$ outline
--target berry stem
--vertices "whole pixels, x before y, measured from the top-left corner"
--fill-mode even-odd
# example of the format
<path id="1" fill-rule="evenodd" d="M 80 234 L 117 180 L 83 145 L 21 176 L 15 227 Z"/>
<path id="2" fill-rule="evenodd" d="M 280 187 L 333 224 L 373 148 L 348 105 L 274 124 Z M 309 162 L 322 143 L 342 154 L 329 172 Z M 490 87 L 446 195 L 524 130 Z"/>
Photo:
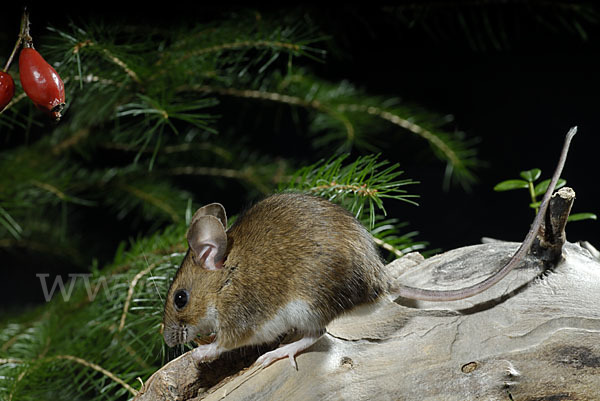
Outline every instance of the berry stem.
<path id="1" fill-rule="evenodd" d="M 7 62 L 5 66 L 2 71 L 7 72 L 12 62 L 15 55 L 21 44 L 25 47 L 33 47 L 32 37 L 30 36 L 29 25 L 30 25 L 29 16 L 27 9 L 25 7 L 21 20 L 20 30 L 17 41 Z"/>

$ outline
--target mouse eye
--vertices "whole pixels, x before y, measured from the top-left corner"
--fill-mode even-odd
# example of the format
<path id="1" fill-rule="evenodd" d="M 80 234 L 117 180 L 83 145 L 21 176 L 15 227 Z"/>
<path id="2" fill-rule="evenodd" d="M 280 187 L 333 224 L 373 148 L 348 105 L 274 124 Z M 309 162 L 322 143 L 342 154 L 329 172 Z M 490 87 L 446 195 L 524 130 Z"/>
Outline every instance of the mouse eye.
<path id="1" fill-rule="evenodd" d="M 174 295 L 174 303 L 177 309 L 179 309 L 179 310 L 183 308 L 187 305 L 189 297 L 189 295 L 187 291 L 183 289 L 179 289 Z"/>

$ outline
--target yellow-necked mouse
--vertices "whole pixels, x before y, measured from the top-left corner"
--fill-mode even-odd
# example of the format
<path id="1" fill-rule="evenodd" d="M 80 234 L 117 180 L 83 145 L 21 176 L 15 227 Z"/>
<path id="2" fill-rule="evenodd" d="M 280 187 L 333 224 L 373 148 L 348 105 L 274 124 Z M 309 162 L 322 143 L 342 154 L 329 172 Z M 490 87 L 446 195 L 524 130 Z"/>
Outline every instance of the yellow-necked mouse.
<path id="1" fill-rule="evenodd" d="M 576 132 L 575 127 L 567 135 L 559 163 L 530 230 L 519 249 L 507 264 L 491 277 L 473 286 L 453 291 L 426 290 L 402 286 L 390 289 L 384 270 L 384 265 L 369 232 L 345 209 L 319 197 L 295 193 L 283 193 L 270 196 L 251 207 L 227 230 L 227 219 L 223 206 L 215 203 L 200 208 L 193 217 L 187 235 L 189 249 L 168 292 L 164 315 L 164 339 L 169 346 L 191 341 L 199 334 L 216 333 L 213 343 L 198 346 L 192 353 L 198 361 L 214 359 L 223 352 L 244 346 L 268 343 L 294 329 L 302 335 L 301 339 L 264 354 L 257 361 L 264 366 L 287 356 L 295 367 L 295 355 L 314 344 L 324 332 L 326 325 L 337 316 L 359 304 L 373 302 L 387 293 L 405 298 L 444 301 L 466 298 L 482 292 L 499 281 L 522 260 L 528 251 L 539 229 L 551 195 L 562 170 L 571 138 Z"/>

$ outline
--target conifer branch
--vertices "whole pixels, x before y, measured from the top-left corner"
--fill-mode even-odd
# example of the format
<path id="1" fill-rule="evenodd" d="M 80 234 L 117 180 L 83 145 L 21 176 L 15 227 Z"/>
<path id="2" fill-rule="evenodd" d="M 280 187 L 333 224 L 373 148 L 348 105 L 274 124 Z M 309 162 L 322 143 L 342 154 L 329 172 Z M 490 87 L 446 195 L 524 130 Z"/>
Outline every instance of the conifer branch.
<path id="1" fill-rule="evenodd" d="M 347 117 L 317 100 L 307 101 L 297 96 L 292 96 L 273 92 L 254 90 L 243 90 L 232 88 L 222 88 L 205 85 L 189 89 L 207 93 L 215 93 L 223 95 L 245 98 L 266 100 L 286 104 L 292 106 L 298 106 L 317 110 L 324 113 L 328 114 L 342 123 L 346 131 L 348 141 L 353 142 L 355 135 L 355 129 L 353 125 Z M 179 88 L 183 90 L 186 88 Z"/>
<path id="2" fill-rule="evenodd" d="M 401 257 L 405 255 L 405 253 L 401 251 L 401 250 L 378 238 L 374 237 L 373 240 L 377 245 L 388 251 L 392 253 L 397 257 Z"/>
<path id="3" fill-rule="evenodd" d="M 307 101 L 297 96 L 293 96 L 274 92 L 255 90 L 218 87 L 205 85 L 190 88 L 182 87 L 178 89 L 182 91 L 191 90 L 207 93 L 216 93 L 220 95 L 232 96 L 242 98 L 266 100 L 285 104 L 293 106 L 298 106 L 317 110 L 330 115 L 341 122 L 345 128 L 347 135 L 347 141 L 352 142 L 355 136 L 355 130 L 351 122 L 345 116 L 317 100 Z"/>
<path id="4" fill-rule="evenodd" d="M 87 138 L 90 133 L 90 129 L 86 127 L 87 128 L 82 128 L 73 133 L 73 135 L 67 138 L 53 147 L 51 152 L 55 155 L 59 155 L 65 151 L 78 144 L 83 140 Z"/>
<path id="5" fill-rule="evenodd" d="M 118 87 L 123 87 L 124 84 L 122 82 L 118 82 L 110 79 L 105 78 L 101 78 L 101 77 L 90 73 L 84 76 L 77 75 L 71 76 L 73 77 L 67 76 L 64 79 L 64 83 L 66 84 L 72 81 L 72 80 L 88 84 L 100 84 Z"/>
<path id="6" fill-rule="evenodd" d="M 123 307 L 123 311 L 121 317 L 118 329 L 118 333 L 122 331 L 125 325 L 125 322 L 130 305 L 133 295 L 135 287 L 140 279 L 147 274 L 158 265 L 158 264 L 162 262 L 157 262 L 150 265 L 145 269 L 136 274 L 130 283 L 126 299 Z"/>
<path id="7" fill-rule="evenodd" d="M 4 112 L 8 110 L 16 104 L 27 97 L 26 93 L 24 92 L 23 92 L 18 95 L 14 97 L 13 98 L 5 107 L 4 109 L 0 110 L 0 115 L 4 113 Z"/>
<path id="8" fill-rule="evenodd" d="M 137 391 L 132 387 L 113 373 L 104 368 L 99 365 L 92 362 L 87 361 L 81 358 L 70 355 L 56 355 L 47 359 L 52 360 L 52 359 L 61 360 L 69 360 L 90 368 L 100 373 L 101 373 L 122 386 L 129 392 L 134 396 L 137 394 Z"/>
<path id="9" fill-rule="evenodd" d="M 17 384 L 22 381 L 25 376 L 26 376 L 27 370 L 28 369 L 25 369 L 18 375 L 15 381 L 14 386 L 16 387 Z M 14 391 L 9 392 L 8 401 L 12 401 L 14 393 Z"/>
<path id="10" fill-rule="evenodd" d="M 205 142 L 201 143 L 185 143 L 174 145 L 166 145 L 161 148 L 161 153 L 166 154 L 181 153 L 202 150 L 207 150 L 227 161 L 231 161 L 233 158 L 232 153 L 223 147 L 211 142 Z M 105 142 L 98 145 L 103 148 L 126 152 L 147 153 L 151 153 L 154 151 L 150 149 L 144 149 L 140 147 L 125 143 Z"/>
<path id="11" fill-rule="evenodd" d="M 338 110 L 343 111 L 347 110 L 352 111 L 361 111 L 381 118 L 410 131 L 411 132 L 425 139 L 442 152 L 453 165 L 460 166 L 462 163 L 453 150 L 438 136 L 437 136 L 430 131 L 410 121 L 390 112 L 381 109 L 377 107 L 371 106 L 352 104 L 342 104 L 338 106 Z"/>
<path id="12" fill-rule="evenodd" d="M 181 87 L 177 89 L 180 91 L 186 91 L 191 90 L 208 93 L 216 93 L 222 95 L 235 96 L 235 97 L 259 99 L 266 100 L 304 107 L 307 108 L 312 108 L 319 109 L 322 107 L 319 101 L 306 101 L 300 97 L 271 92 L 256 90 L 230 88 L 222 87 L 218 87 L 203 85 L 204 86 L 188 87 Z"/>
<path id="13" fill-rule="evenodd" d="M 18 340 L 19 336 L 18 333 L 10 338 L 6 342 L 2 344 L 2 347 L 0 347 L 0 351 L 5 352 L 10 348 L 12 344 L 13 344 Z"/>
<path id="14" fill-rule="evenodd" d="M 255 169 L 249 166 L 239 170 L 230 168 L 207 167 L 195 166 L 183 166 L 170 169 L 167 173 L 174 175 L 190 175 L 207 176 L 229 178 L 247 182 L 251 184 L 264 194 L 268 194 L 272 189 L 264 184 L 263 180 L 258 177 L 255 173 Z"/>
<path id="15" fill-rule="evenodd" d="M 21 238 L 21 234 L 23 230 L 22 228 L 16 220 L 0 205 L 0 223 L 14 238 L 18 240 Z"/>
<path id="16" fill-rule="evenodd" d="M 359 157 L 354 162 L 344 166 L 343 163 L 348 155 L 343 155 L 302 168 L 297 171 L 286 185 L 280 185 L 280 190 L 301 190 L 321 196 L 344 206 L 359 219 L 363 216 L 364 210 L 368 208 L 368 228 L 374 228 L 376 221 L 376 208 L 385 215 L 386 213 L 383 204 L 383 198 L 389 198 L 404 201 L 413 204 L 417 204 L 411 199 L 417 196 L 408 194 L 400 187 L 417 183 L 409 179 L 397 180 L 398 176 L 402 174 L 398 169 L 398 164 L 389 165 L 388 161 L 378 161 L 379 154 Z"/>
<path id="17" fill-rule="evenodd" d="M 59 189 L 52 185 L 47 183 L 43 183 L 36 180 L 31 180 L 31 184 L 47 191 L 53 194 L 58 198 L 63 201 L 65 201 L 69 199 L 69 197 L 63 192 L 59 190 Z"/>
<path id="18" fill-rule="evenodd" d="M 149 370 L 153 367 L 141 357 L 138 352 L 135 351 L 130 344 L 126 342 L 120 341 L 120 343 L 128 354 L 135 360 L 137 364 L 144 368 Z"/>
<path id="19" fill-rule="evenodd" d="M 14 251 L 19 248 L 26 249 L 24 250 L 38 252 L 55 257 L 65 257 L 71 260 L 82 260 L 82 254 L 76 249 L 66 246 L 59 247 L 57 243 L 49 243 L 49 240 L 43 241 L 25 240 L 19 237 L 13 240 L 9 239 L 0 239 L 0 248 L 4 248 L 6 250 Z"/>
<path id="20" fill-rule="evenodd" d="M 136 73 L 122 60 L 116 56 L 108 49 L 99 45 L 90 39 L 87 39 L 80 42 L 75 43 L 71 51 L 73 55 L 78 55 L 82 48 L 87 47 L 97 47 L 100 49 L 101 53 L 105 55 L 107 59 L 113 63 L 118 66 L 136 83 L 141 84 L 142 82 Z"/>
<path id="21" fill-rule="evenodd" d="M 147 192 L 144 191 L 131 185 L 121 183 L 116 185 L 117 187 L 127 192 L 132 194 L 142 200 L 158 208 L 168 214 L 173 222 L 177 222 L 182 221 L 180 217 L 177 213 L 169 204 Z"/>
<path id="22" fill-rule="evenodd" d="M 408 223 L 399 222 L 397 218 L 385 219 L 380 216 L 376 216 L 376 222 L 371 231 L 375 243 L 389 253 L 392 259 L 397 258 L 414 251 L 423 251 L 429 243 L 422 241 L 416 241 L 415 238 L 418 234 L 417 231 L 401 233 L 401 229 L 406 227 Z"/>
<path id="23" fill-rule="evenodd" d="M 234 50 L 244 48 L 260 48 L 264 47 L 268 48 L 289 50 L 296 51 L 300 51 L 303 47 L 294 43 L 277 41 L 263 40 L 248 40 L 246 41 L 241 41 L 229 43 L 225 43 L 198 49 L 187 54 L 184 58 L 194 57 L 208 53 L 218 52 L 226 50 Z"/>
<path id="24" fill-rule="evenodd" d="M 111 53 L 108 49 L 105 48 L 101 50 L 107 57 L 108 59 L 123 69 L 126 73 L 128 75 L 133 79 L 136 83 L 141 84 L 141 81 L 137 74 L 124 62 L 120 59 Z"/>
<path id="25" fill-rule="evenodd" d="M 21 364 L 24 362 L 20 359 L 14 358 L 0 358 L 0 364 L 10 364 L 8 363 L 15 364 Z"/>

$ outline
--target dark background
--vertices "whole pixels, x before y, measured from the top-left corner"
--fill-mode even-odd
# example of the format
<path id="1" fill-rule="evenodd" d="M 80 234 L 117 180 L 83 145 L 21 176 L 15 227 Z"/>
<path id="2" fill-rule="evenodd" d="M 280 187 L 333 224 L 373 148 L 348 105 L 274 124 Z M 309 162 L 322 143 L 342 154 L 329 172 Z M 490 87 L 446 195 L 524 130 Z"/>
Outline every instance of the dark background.
<path id="1" fill-rule="evenodd" d="M 587 211 L 597 213 L 598 188 L 595 184 L 600 84 L 599 31 L 597 24 L 587 25 L 588 41 L 559 29 L 555 32 L 534 20 L 535 10 L 527 11 L 514 4 L 502 10 L 505 18 L 503 24 L 509 38 L 505 47 L 494 49 L 491 37 L 484 30 L 472 32 L 471 37 L 481 37 L 482 46 L 475 48 L 464 31 L 448 22 L 442 30 L 447 36 L 435 38 L 423 31 L 399 26 L 387 13 L 377 10 L 348 9 L 343 18 L 336 17 L 337 11 L 329 10 L 328 17 L 340 32 L 348 33 L 347 50 L 353 60 L 330 66 L 332 72 L 343 72 L 351 81 L 363 83 L 372 92 L 394 94 L 438 113 L 455 115 L 455 128 L 479 139 L 479 158 L 488 164 L 477 170 L 479 181 L 469 193 L 456 186 L 446 193 L 442 189 L 442 171 L 438 163 L 398 159 L 408 176 L 422 182 L 416 189 L 421 196 L 419 208 L 401 206 L 396 215 L 405 216 L 431 245 L 446 250 L 479 242 L 481 235 L 516 241 L 523 240 L 534 214 L 528 207 L 529 197 L 525 190 L 497 193 L 492 190 L 495 184 L 508 178 L 518 178 L 520 171 L 537 167 L 542 169 L 542 178 L 551 177 L 566 131 L 575 124 L 579 128 L 563 176 L 578 195 L 572 212 Z M 569 241 L 587 240 L 599 246 L 598 224 L 594 220 L 570 224 L 567 233 Z"/>
<path id="2" fill-rule="evenodd" d="M 557 161 L 565 134 L 573 124 L 579 127 L 563 176 L 578 195 L 572 212 L 598 212 L 597 157 L 598 112 L 600 88 L 599 25 L 596 21 L 584 21 L 585 40 L 575 32 L 562 27 L 545 7 L 527 7 L 517 2 L 488 2 L 491 6 L 480 10 L 469 1 L 460 6 L 418 12 L 395 6 L 349 6 L 339 7 L 310 5 L 288 9 L 290 13 L 300 11 L 310 16 L 330 38 L 324 45 L 331 45 L 325 64 L 315 66 L 317 74 L 334 82 L 346 79 L 370 93 L 397 97 L 442 115 L 453 114 L 455 129 L 478 141 L 479 158 L 487 164 L 475 170 L 479 180 L 468 192 L 456 185 L 446 192 L 442 188 L 444 165 L 423 152 L 423 143 L 406 132 L 406 147 L 385 150 L 384 158 L 401 164 L 406 176 L 421 182 L 409 190 L 420 195 L 419 208 L 401 203 L 387 206 L 389 214 L 410 222 L 410 229 L 420 231 L 418 239 L 429 241 L 430 247 L 446 250 L 477 243 L 483 235 L 517 242 L 523 239 L 534 216 L 526 190 L 494 193 L 492 187 L 501 180 L 518 177 L 520 170 L 541 167 L 543 178 L 549 178 Z M 88 8 L 67 7 L 56 4 L 30 6 L 33 21 L 38 27 L 50 24 L 58 27 L 71 21 L 95 19 L 107 23 L 147 22 L 151 24 L 178 24 L 191 21 L 208 21 L 227 12 L 243 8 L 226 5 L 218 7 L 184 6 L 166 4 L 115 9 L 104 3 Z M 568 241 L 587 240 L 600 247 L 597 221 L 571 223 L 567 228 Z M 3 41 L 17 34 L 21 5 L 10 4 L 0 14 L 0 34 Z M 287 11 L 271 6 L 256 6 L 260 13 L 278 13 Z M 419 22 L 412 26 L 401 22 L 400 14 Z M 98 256 L 102 262 L 109 261 L 114 253 Z M 461 26 L 459 12 L 467 21 Z M 14 271 L 10 279 L 20 280 Z"/>

